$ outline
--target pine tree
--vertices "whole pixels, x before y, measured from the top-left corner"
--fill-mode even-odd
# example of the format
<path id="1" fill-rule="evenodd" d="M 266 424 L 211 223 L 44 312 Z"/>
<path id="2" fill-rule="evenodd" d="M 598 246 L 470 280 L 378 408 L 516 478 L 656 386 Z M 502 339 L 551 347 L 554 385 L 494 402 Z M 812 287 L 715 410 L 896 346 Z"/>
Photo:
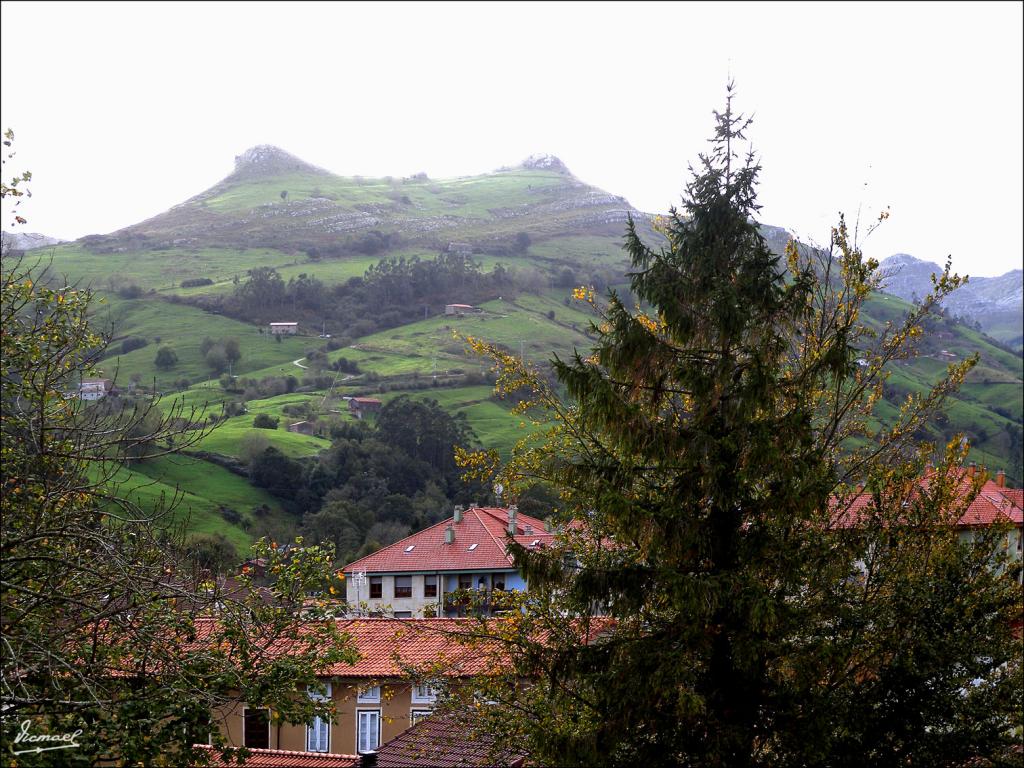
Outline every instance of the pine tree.
<path id="1" fill-rule="evenodd" d="M 961 281 L 946 268 L 931 294 L 901 323 L 876 332 L 860 320 L 860 308 L 878 283 L 877 262 L 864 259 L 841 220 L 825 252 L 789 245 L 784 262 L 769 250 L 755 220 L 758 161 L 737 151 L 750 121 L 732 112 L 732 90 L 679 210 L 657 225 L 666 243 L 656 250 L 645 243 L 631 220 L 624 240 L 634 266 L 629 285 L 642 306 L 631 310 L 612 292 L 591 355 L 553 363 L 570 405 L 510 355 L 470 338 L 470 344 L 497 360 L 500 388 L 535 392 L 521 407 L 548 406 L 555 421 L 542 444 L 524 442 L 500 477 L 508 489 L 541 478 L 557 484 L 569 506 L 562 545 L 543 552 L 510 546 L 532 586 L 505 638 L 512 674 L 485 682 L 492 726 L 543 764 L 674 764 L 700 766 L 805 765 L 890 765 L 910 756 L 927 764 L 952 764 L 1002 750 L 1014 725 L 1012 679 L 1020 673 L 1020 654 L 1009 629 L 1022 604 L 1014 582 L 985 567 L 996 535 L 965 548 L 945 521 L 958 502 L 949 493 L 959 455 L 951 449 L 928 494 L 919 494 L 916 477 L 932 447 L 912 445 L 914 431 L 959 383 L 975 361 L 953 366 L 929 393 L 908 399 L 895 423 L 881 430 L 870 421 L 891 361 L 910 355 L 923 318 Z M 863 482 L 877 490 L 872 520 L 837 532 L 834 517 Z M 461 455 L 471 472 L 486 473 L 494 456 Z M 942 633 L 929 624 L 924 605 L 950 620 Z M 856 562 L 871 562 L 871 579 L 860 578 Z M 576 296 L 597 304 L 592 292 L 578 288 Z M 608 613 L 613 623 L 592 616 L 595 606 Z M 957 616 L 985 617 L 970 625 Z"/>

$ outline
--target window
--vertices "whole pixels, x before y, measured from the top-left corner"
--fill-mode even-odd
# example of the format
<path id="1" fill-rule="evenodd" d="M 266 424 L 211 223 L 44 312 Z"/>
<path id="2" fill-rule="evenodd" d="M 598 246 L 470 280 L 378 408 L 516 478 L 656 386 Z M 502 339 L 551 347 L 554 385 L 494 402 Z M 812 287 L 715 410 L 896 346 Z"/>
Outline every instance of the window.
<path id="1" fill-rule="evenodd" d="M 424 597 L 437 597 L 437 575 L 426 575 L 424 578 Z"/>
<path id="2" fill-rule="evenodd" d="M 494 573 L 493 576 L 493 590 L 505 590 L 505 574 L 501 573 Z"/>
<path id="3" fill-rule="evenodd" d="M 432 703 L 436 701 L 437 696 L 437 692 L 432 686 L 424 684 L 425 685 L 414 685 L 412 691 L 412 703 Z"/>
<path id="4" fill-rule="evenodd" d="M 369 580 L 370 584 L 369 591 L 369 596 L 371 599 L 376 598 L 382 598 L 382 577 L 378 576 L 371 576 Z"/>
<path id="5" fill-rule="evenodd" d="M 394 598 L 412 598 L 412 593 L 411 576 L 396 576 L 394 582 Z"/>
<path id="6" fill-rule="evenodd" d="M 245 708 L 243 715 L 243 745 L 248 748 L 269 749 L 270 733 L 269 711 L 265 709 L 253 709 Z"/>
<path id="7" fill-rule="evenodd" d="M 357 710 L 357 752 L 362 753 L 374 751 L 378 747 L 380 739 L 380 710 Z"/>
<path id="8" fill-rule="evenodd" d="M 472 588 L 472 574 L 459 574 L 458 579 L 458 588 L 461 590 L 468 590 Z"/>
<path id="9" fill-rule="evenodd" d="M 425 709 L 415 709 L 411 711 L 411 725 L 415 725 L 421 720 L 431 715 L 433 710 Z"/>
<path id="10" fill-rule="evenodd" d="M 408 619 L 412 618 L 412 611 L 394 611 L 394 618 L 399 619 Z"/>
<path id="11" fill-rule="evenodd" d="M 360 690 L 357 695 L 357 703 L 379 703 L 381 699 L 380 696 L 380 686 L 376 686 Z"/>
<path id="12" fill-rule="evenodd" d="M 307 733 L 306 750 L 310 752 L 329 752 L 330 721 L 316 716 L 311 724 L 307 726 Z M 311 699 L 318 701 L 329 701 L 331 697 L 331 685 L 327 682 L 325 694 L 313 689 L 307 689 L 307 693 Z"/>

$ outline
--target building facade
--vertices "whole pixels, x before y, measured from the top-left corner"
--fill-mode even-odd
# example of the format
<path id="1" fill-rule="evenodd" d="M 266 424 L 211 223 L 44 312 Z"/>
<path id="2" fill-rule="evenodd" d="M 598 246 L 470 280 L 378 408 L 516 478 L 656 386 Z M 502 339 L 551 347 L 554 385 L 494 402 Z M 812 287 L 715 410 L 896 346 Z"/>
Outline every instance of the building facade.
<path id="1" fill-rule="evenodd" d="M 526 591 L 529 585 L 512 563 L 507 547 L 510 539 L 527 548 L 545 547 L 551 542 L 553 535 L 541 520 L 519 513 L 515 507 L 503 508 L 473 506 L 467 509 L 456 507 L 452 517 L 352 563 L 345 568 L 347 600 L 351 611 L 391 615 L 396 618 L 447 617 L 465 615 L 466 605 L 452 593 L 468 590 L 482 591 L 485 605 L 487 596 L 495 591 Z"/>
<path id="2" fill-rule="evenodd" d="M 477 625 L 458 620 L 430 619 L 415 621 L 398 621 L 386 618 L 338 619 L 338 629 L 351 637 L 361 657 L 355 664 L 337 663 L 320 677 L 326 691 L 308 693 L 330 700 L 334 713 L 333 721 L 319 718 L 308 724 L 291 724 L 276 721 L 269 710 L 243 701 L 234 702 L 215 713 L 214 721 L 230 746 L 302 752 L 358 754 L 375 751 L 379 745 L 392 740 L 433 711 L 442 687 L 484 670 L 485 659 L 479 647 L 470 648 L 455 640 L 460 632 L 471 631 Z M 432 675 L 429 682 L 409 680 L 408 668 L 424 668 Z"/>

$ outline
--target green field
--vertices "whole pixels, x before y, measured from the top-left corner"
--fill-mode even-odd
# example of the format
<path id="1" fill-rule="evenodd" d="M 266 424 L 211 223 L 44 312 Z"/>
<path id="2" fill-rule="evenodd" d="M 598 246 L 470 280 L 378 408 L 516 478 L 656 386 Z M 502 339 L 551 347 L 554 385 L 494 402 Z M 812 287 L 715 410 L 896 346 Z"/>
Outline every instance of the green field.
<path id="1" fill-rule="evenodd" d="M 268 525 L 278 525 L 291 519 L 273 496 L 251 485 L 244 479 L 218 466 L 187 456 L 166 456 L 138 462 L 117 472 L 113 480 L 118 494 L 137 503 L 143 509 L 171 508 L 163 519 L 169 524 L 179 524 L 186 520 L 189 532 L 193 534 L 223 534 L 243 554 Z M 231 524 L 219 513 L 222 506 L 238 512 L 243 518 L 242 526 Z M 270 514 L 256 514 L 252 511 L 264 505 L 270 508 Z"/>
<path id="2" fill-rule="evenodd" d="M 52 256 L 50 271 L 57 276 L 66 276 L 70 283 L 108 292 L 127 285 L 136 284 L 145 291 L 165 292 L 172 290 L 185 294 L 202 289 L 180 289 L 181 280 L 206 277 L 218 281 L 229 281 L 234 277 L 244 278 L 248 270 L 263 266 L 278 267 L 295 263 L 298 257 L 281 251 L 262 248 L 207 248 L 129 251 L 121 253 L 94 253 L 79 244 L 66 244 L 34 252 L 47 260 Z"/>
<path id="3" fill-rule="evenodd" d="M 248 413 L 224 420 L 208 435 L 195 444 L 194 450 L 202 450 L 240 459 L 245 439 L 251 435 L 262 437 L 269 445 L 294 458 L 314 455 L 330 446 L 326 439 L 287 431 L 286 426 L 301 419 L 284 414 L 282 410 L 284 406 L 310 401 L 318 404 L 323 395 L 288 394 L 260 400 L 250 400 L 246 405 Z M 255 428 L 252 421 L 259 412 L 279 418 L 278 429 Z"/>
<path id="4" fill-rule="evenodd" d="M 202 339 L 207 336 L 213 339 L 234 338 L 239 341 L 241 358 L 234 368 L 235 375 L 270 367 L 291 369 L 288 373 L 301 374 L 301 370 L 291 365 L 291 361 L 302 357 L 309 346 L 318 346 L 318 339 L 295 336 L 282 337 L 280 342 L 268 334 L 260 334 L 255 326 L 185 305 L 145 298 L 130 300 L 107 298 L 105 303 L 97 305 L 93 316 L 96 327 L 111 331 L 114 341 L 110 348 L 116 351 L 119 340 L 132 335 L 145 338 L 150 345 L 123 355 L 114 355 L 101 361 L 99 367 L 103 375 L 125 386 L 134 373 L 141 374 L 143 385 L 149 386 L 155 378 L 157 389 L 169 389 L 178 379 L 186 378 L 193 382 L 208 380 L 212 375 L 199 352 Z M 158 370 L 153 363 L 160 346 L 171 346 L 178 358 L 178 364 L 168 370 Z"/>
<path id="5" fill-rule="evenodd" d="M 388 207 L 393 215 L 431 216 L 446 215 L 470 218 L 489 218 L 491 209 L 520 205 L 532 202 L 547 189 L 560 187 L 565 181 L 564 176 L 553 172 L 516 170 L 482 176 L 441 180 L 391 180 L 376 178 L 343 177 L 300 172 L 263 179 L 252 179 L 243 184 L 213 190 L 213 194 L 201 201 L 202 206 L 220 214 L 235 214 L 281 203 L 281 191 L 287 191 L 287 202 L 294 203 L 316 198 L 327 200 L 344 209 L 379 206 Z"/>

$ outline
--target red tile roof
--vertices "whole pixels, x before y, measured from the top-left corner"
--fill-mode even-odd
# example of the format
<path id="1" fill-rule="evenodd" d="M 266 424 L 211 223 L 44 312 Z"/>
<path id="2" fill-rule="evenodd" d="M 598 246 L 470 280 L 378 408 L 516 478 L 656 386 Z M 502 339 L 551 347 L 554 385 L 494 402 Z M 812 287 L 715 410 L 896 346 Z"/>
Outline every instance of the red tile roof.
<path id="1" fill-rule="evenodd" d="M 503 508 L 473 507 L 463 512 L 463 519 L 457 523 L 451 518 L 410 536 L 346 566 L 344 570 L 346 574 L 362 571 L 373 573 L 450 571 L 508 569 L 512 567 L 512 561 L 506 550 L 507 540 L 508 510 Z M 546 531 L 544 521 L 519 513 L 515 541 L 528 548 L 546 546 L 553 540 L 553 534 Z M 445 544 L 445 530 L 451 524 L 456 535 L 452 544 Z"/>
<path id="2" fill-rule="evenodd" d="M 506 766 L 510 768 L 523 765 L 525 758 L 495 748 L 493 737 L 475 731 L 471 725 L 450 715 L 439 715 L 426 718 L 377 750 L 377 768 L 407 768 L 411 766 L 430 766 L 436 768 L 461 768 L 471 766 Z"/>
<path id="3" fill-rule="evenodd" d="M 485 642 L 471 646 L 466 642 L 479 635 L 485 627 L 478 621 L 471 619 L 398 619 L 379 618 L 338 620 L 338 629 L 350 634 L 360 654 L 360 659 L 354 665 L 339 663 L 332 666 L 325 674 L 342 677 L 361 677 L 380 678 L 405 676 L 407 667 L 419 667 L 437 663 L 447 676 L 456 677 L 482 673 L 492 666 L 499 648 L 493 643 Z"/>
<path id="4" fill-rule="evenodd" d="M 998 521 L 1007 521 L 1017 526 L 1024 524 L 1021 489 L 1011 489 L 999 487 L 993 480 L 987 480 L 982 486 L 976 496 L 972 499 L 956 522 L 957 527 L 966 528 L 990 526 Z M 845 508 L 836 512 L 832 523 L 834 527 L 853 527 L 872 506 L 872 497 L 870 493 L 861 493 L 853 498 Z M 967 501 L 972 489 L 972 479 L 963 472 L 957 484 L 958 501 L 962 506 Z M 928 474 L 919 481 L 921 489 L 927 489 L 933 475 Z"/>
<path id="5" fill-rule="evenodd" d="M 361 619 L 334 619 L 338 631 L 349 635 L 359 654 L 359 659 L 353 664 L 338 662 L 320 670 L 320 676 L 368 678 L 389 678 L 404 677 L 410 667 L 438 666 L 446 676 L 455 677 L 475 675 L 494 669 L 504 657 L 500 653 L 501 648 L 482 633 L 487 627 L 474 619 L 416 619 L 360 618 Z M 279 638 L 267 641 L 261 656 L 270 659 L 286 653 L 296 644 L 293 640 Z M 197 637 L 193 645 L 202 649 L 216 627 L 216 619 L 200 619 L 196 621 Z M 303 626 L 312 629 L 316 622 L 309 622 Z M 469 643 L 475 638 L 481 638 L 482 642 Z M 505 621 L 490 618 L 490 622 Z"/>
<path id="6" fill-rule="evenodd" d="M 1007 498 L 1018 507 L 1024 508 L 1024 489 L 1020 488 L 1004 488 L 999 488 L 999 492 Z"/>
<path id="7" fill-rule="evenodd" d="M 247 749 L 248 756 L 244 763 L 245 768 L 354 768 L 360 765 L 361 758 L 357 755 L 293 751 L 269 749 Z M 194 745 L 194 749 L 200 749 L 209 753 L 209 766 L 231 766 L 235 768 L 240 765 L 236 758 L 226 759 L 218 749 L 205 745 Z M 207 763 L 196 763 L 196 765 L 204 765 Z"/>

